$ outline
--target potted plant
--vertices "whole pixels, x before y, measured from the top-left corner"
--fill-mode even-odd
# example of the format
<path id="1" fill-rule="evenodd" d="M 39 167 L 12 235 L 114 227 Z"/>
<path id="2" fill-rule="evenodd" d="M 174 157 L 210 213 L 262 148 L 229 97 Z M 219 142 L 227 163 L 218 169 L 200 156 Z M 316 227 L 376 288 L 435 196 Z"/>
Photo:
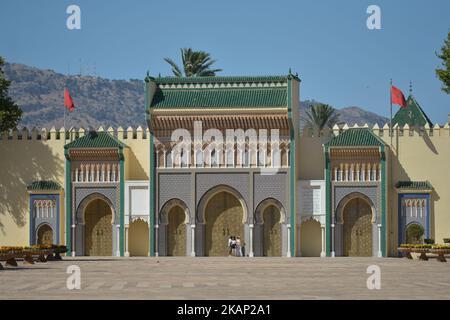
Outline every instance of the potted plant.
<path id="1" fill-rule="evenodd" d="M 431 245 L 435 243 L 435 240 L 433 239 L 424 239 L 424 243 L 427 244 L 431 244 Z"/>
<path id="2" fill-rule="evenodd" d="M 445 238 L 443 239 L 444 243 L 449 244 L 450 244 L 450 238 Z"/>

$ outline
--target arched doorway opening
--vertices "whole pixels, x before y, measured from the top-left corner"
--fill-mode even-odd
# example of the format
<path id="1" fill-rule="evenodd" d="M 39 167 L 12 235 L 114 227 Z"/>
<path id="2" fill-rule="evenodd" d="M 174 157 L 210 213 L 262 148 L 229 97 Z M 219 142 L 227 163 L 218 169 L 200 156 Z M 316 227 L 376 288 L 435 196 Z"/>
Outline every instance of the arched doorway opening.
<path id="1" fill-rule="evenodd" d="M 367 200 L 360 197 L 355 197 L 346 203 L 343 209 L 343 256 L 372 256 L 372 210 L 371 206 Z"/>
<path id="2" fill-rule="evenodd" d="M 313 219 L 311 219 L 302 223 L 300 227 L 300 239 L 301 257 L 320 257 L 321 252 L 322 248 L 321 229 L 321 223 Z"/>
<path id="3" fill-rule="evenodd" d="M 129 229 L 129 250 L 130 256 L 148 256 L 149 250 L 149 227 L 147 222 L 141 219 L 137 219 L 130 224 Z"/>
<path id="4" fill-rule="evenodd" d="M 283 256 L 283 225 L 286 219 L 285 214 L 285 210 L 279 201 L 272 198 L 268 198 L 260 203 L 257 207 L 255 213 L 254 245 L 255 256 Z"/>
<path id="5" fill-rule="evenodd" d="M 42 245 L 52 245 L 53 243 L 53 230 L 48 224 L 44 224 L 40 226 L 37 232 L 37 244 Z"/>
<path id="6" fill-rule="evenodd" d="M 88 203 L 84 211 L 85 231 L 84 243 L 85 255 L 90 256 L 109 256 L 113 255 L 112 242 L 112 211 L 110 205 L 102 199 L 97 198 Z"/>
<path id="7" fill-rule="evenodd" d="M 263 256 L 273 257 L 274 256 L 281 256 L 282 243 L 281 234 L 281 214 L 279 209 L 273 205 L 269 205 L 263 212 L 263 237 L 264 241 L 263 246 Z"/>
<path id="8" fill-rule="evenodd" d="M 205 244 L 205 256 L 226 256 L 229 254 L 228 243 L 229 236 L 240 236 L 242 242 L 244 242 L 244 226 L 243 222 L 244 214 L 244 209 L 237 196 L 227 191 L 220 191 L 211 196 L 205 207 L 204 216 L 206 225 Z"/>
<path id="9" fill-rule="evenodd" d="M 167 256 L 186 256 L 186 226 L 185 222 L 186 218 L 185 209 L 177 205 L 172 207 L 167 214 Z"/>
<path id="10" fill-rule="evenodd" d="M 424 229 L 420 224 L 416 223 L 410 223 L 406 228 L 405 237 L 407 245 L 408 244 L 422 244 L 424 241 Z"/>

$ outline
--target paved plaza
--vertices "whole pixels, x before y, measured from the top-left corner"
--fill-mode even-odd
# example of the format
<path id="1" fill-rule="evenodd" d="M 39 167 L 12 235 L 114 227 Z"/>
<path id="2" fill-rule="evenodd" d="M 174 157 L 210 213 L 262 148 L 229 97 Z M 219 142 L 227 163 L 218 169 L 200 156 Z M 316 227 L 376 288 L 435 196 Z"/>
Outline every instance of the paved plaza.
<path id="1" fill-rule="evenodd" d="M 33 265 L 25 265 L 20 261 L 18 268 L 8 267 L 0 272 L 0 299 L 271 299 L 450 299 L 450 263 L 441 263 L 433 259 L 425 261 L 390 258 L 383 259 L 369 258 L 239 258 L 232 257 L 216 258 L 163 257 L 157 258 L 103 258 L 82 257 L 78 258 L 66 258 L 59 262 L 37 263 Z M 381 268 L 381 290 L 371 290 L 367 289 L 367 267 L 375 264 Z M 66 286 L 67 279 L 70 275 L 66 273 L 69 265 L 78 265 L 81 271 L 81 290 L 68 290 Z"/>

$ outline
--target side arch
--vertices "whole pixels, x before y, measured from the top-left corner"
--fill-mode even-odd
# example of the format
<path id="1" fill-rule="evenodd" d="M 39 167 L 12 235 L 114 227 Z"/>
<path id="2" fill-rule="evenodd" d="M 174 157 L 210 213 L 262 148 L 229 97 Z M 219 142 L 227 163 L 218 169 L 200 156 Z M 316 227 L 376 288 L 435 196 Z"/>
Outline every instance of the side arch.
<path id="1" fill-rule="evenodd" d="M 165 256 L 173 255 L 180 256 L 186 256 L 188 252 L 188 247 L 190 242 L 189 224 L 191 217 L 190 211 L 185 202 L 177 198 L 174 198 L 167 201 L 162 207 L 159 216 L 159 229 L 158 254 Z M 182 218 L 180 221 L 180 212 L 182 212 Z"/>
<path id="2" fill-rule="evenodd" d="M 376 223 L 377 221 L 377 215 L 376 208 L 372 200 L 366 195 L 362 193 L 358 192 L 353 192 L 343 197 L 345 198 L 342 198 L 337 207 L 336 212 L 336 223 L 341 224 L 343 224 L 344 220 L 343 219 L 344 210 L 346 206 L 350 201 L 355 199 L 360 198 L 364 200 L 368 203 L 371 208 L 371 214 L 372 212 L 371 219 L 372 223 Z"/>
<path id="3" fill-rule="evenodd" d="M 116 246 L 117 240 L 117 234 L 115 224 L 117 223 L 116 218 L 116 209 L 112 200 L 103 194 L 98 192 L 93 192 L 83 198 L 79 203 L 78 207 L 76 208 L 74 221 L 76 221 L 75 230 L 75 250 L 77 256 L 81 256 L 86 255 L 88 250 L 86 242 L 86 237 L 90 237 L 86 223 L 86 210 L 90 204 L 97 200 L 101 200 L 106 204 L 109 209 L 111 213 L 111 221 L 110 219 L 111 227 L 111 255 L 112 257 L 117 250 Z"/>
<path id="4" fill-rule="evenodd" d="M 378 239 L 379 235 L 379 229 L 377 225 L 377 209 L 371 198 L 365 194 L 360 192 L 351 192 L 342 198 L 338 204 L 335 217 L 336 221 L 334 236 L 334 248 L 336 256 L 375 256 L 379 255 L 380 248 Z M 347 219 L 343 219 L 346 214 Z M 367 218 L 367 212 L 370 216 Z M 366 207 L 368 211 L 364 208 Z"/>
<path id="5" fill-rule="evenodd" d="M 273 198 L 266 198 L 259 203 L 256 208 L 254 218 L 255 223 L 254 230 L 254 252 L 256 256 L 282 256 L 286 255 L 287 249 L 287 242 L 286 212 L 281 202 Z"/>
<path id="6" fill-rule="evenodd" d="M 52 227 L 49 223 L 43 222 L 37 226 L 36 231 L 35 239 L 37 244 L 44 244 L 49 245 L 54 244 L 55 235 Z"/>
<path id="7" fill-rule="evenodd" d="M 111 199 L 100 193 L 94 192 L 82 199 L 76 210 L 76 219 L 77 223 L 82 224 L 84 225 L 86 220 L 85 219 L 85 210 L 91 202 L 96 200 L 98 199 L 102 200 L 107 203 L 111 210 L 112 214 L 112 219 L 111 223 L 114 223 L 115 215 L 116 212 L 115 207 Z"/>

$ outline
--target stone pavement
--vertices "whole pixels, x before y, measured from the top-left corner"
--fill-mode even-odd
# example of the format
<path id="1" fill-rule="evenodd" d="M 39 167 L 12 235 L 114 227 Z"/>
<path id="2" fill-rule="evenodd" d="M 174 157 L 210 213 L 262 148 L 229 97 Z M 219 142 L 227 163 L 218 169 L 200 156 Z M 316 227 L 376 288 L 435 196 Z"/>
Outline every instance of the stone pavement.
<path id="1" fill-rule="evenodd" d="M 408 260 L 404 258 L 324 258 L 243 258 L 229 257 L 219 258 L 207 257 L 111 258 L 78 257 L 80 258 L 66 258 L 61 262 L 36 263 L 35 265 L 25 265 L 20 261 L 18 268 L 8 267 L 0 272 L 0 299 L 227 299 L 395 299 L 450 299 L 450 263 L 441 263 L 433 259 L 429 261 Z M 68 290 L 65 284 L 69 275 L 66 271 L 69 265 L 78 265 L 81 270 L 81 290 Z M 366 283 L 369 276 L 366 272 L 369 265 L 378 265 L 381 269 L 381 290 L 369 290 Z"/>

